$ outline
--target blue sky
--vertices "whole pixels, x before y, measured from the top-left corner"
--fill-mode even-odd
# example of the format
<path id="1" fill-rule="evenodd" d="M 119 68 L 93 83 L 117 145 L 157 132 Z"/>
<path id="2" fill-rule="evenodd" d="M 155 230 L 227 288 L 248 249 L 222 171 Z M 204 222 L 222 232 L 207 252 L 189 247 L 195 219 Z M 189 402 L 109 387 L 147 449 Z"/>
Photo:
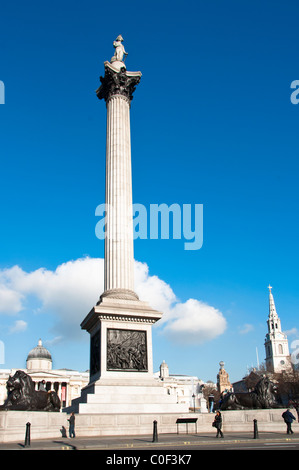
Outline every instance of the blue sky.
<path id="1" fill-rule="evenodd" d="M 18 0 L 1 7 L 0 31 L 1 41 L 0 79 L 5 85 L 5 105 L 0 106 L 1 141 L 0 204 L 1 235 L 0 254 L 0 338 L 5 344 L 5 362 L 1 367 L 24 367 L 27 354 L 40 337 L 53 354 L 53 367 L 86 370 L 89 366 L 89 334 L 80 330 L 80 323 L 101 294 L 103 242 L 95 237 L 96 207 L 104 202 L 106 109 L 94 93 L 104 72 L 103 62 L 113 55 L 112 41 L 121 33 L 128 55 L 126 63 L 128 70 L 140 70 L 143 75 L 135 93 L 131 108 L 133 200 L 141 204 L 203 204 L 203 247 L 196 251 L 185 251 L 183 240 L 135 240 L 135 251 L 140 287 L 156 286 L 162 297 L 155 298 L 155 291 L 147 290 L 149 298 L 173 312 L 186 311 L 190 298 L 216 312 L 215 334 L 189 342 L 187 338 L 167 335 L 167 321 L 154 329 L 154 366 L 156 371 L 163 359 L 168 363 L 171 373 L 196 375 L 204 380 L 215 380 L 222 359 L 232 381 L 238 380 L 257 362 L 256 347 L 261 363 L 264 358 L 264 342 L 268 309 L 268 283 L 272 284 L 277 310 L 290 343 L 299 336 L 298 251 L 298 140 L 299 106 L 291 103 L 291 81 L 299 79 L 298 54 L 298 3 L 294 1 L 203 1 L 99 2 L 88 0 L 84 2 L 54 1 L 46 4 L 35 1 L 25 3 Z M 225 328 L 217 323 L 225 319 Z"/>

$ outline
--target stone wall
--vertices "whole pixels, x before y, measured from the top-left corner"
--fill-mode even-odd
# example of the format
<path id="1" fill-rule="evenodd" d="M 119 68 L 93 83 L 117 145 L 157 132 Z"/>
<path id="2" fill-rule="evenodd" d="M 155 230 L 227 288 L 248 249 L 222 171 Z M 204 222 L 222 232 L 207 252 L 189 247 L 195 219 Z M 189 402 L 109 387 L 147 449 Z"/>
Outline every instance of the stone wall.
<path id="1" fill-rule="evenodd" d="M 223 420 L 223 426 L 224 432 L 246 432 L 249 430 L 253 430 L 253 420 L 256 419 L 258 426 L 258 431 L 263 432 L 279 432 L 286 431 L 286 426 L 281 415 L 286 410 L 282 408 L 281 409 L 249 410 L 240 410 L 224 411 L 222 412 Z M 294 430 L 299 431 L 299 424 L 294 421 L 293 426 Z M 295 408 L 290 411 L 297 419 L 297 414 Z"/>
<path id="2" fill-rule="evenodd" d="M 157 421 L 158 434 L 177 432 L 176 418 L 188 417 L 197 418 L 197 433 L 215 433 L 215 429 L 211 425 L 215 415 L 194 413 L 184 414 L 171 413 L 149 414 L 107 414 L 103 415 L 97 414 L 76 414 L 76 436 L 85 436 L 134 435 L 153 434 L 153 421 Z M 27 421 L 31 423 L 31 440 L 37 439 L 62 438 L 63 427 L 68 433 L 68 417 L 66 413 L 7 411 L 0 411 L 0 443 L 17 441 L 24 444 Z M 253 432 L 253 420 L 257 419 L 259 432 L 286 432 L 286 426 L 281 416 L 284 409 L 271 410 L 223 411 L 223 432 Z M 186 424 L 179 424 L 179 433 L 186 433 Z M 195 433 L 195 424 L 188 424 L 188 433 Z M 294 432 L 299 432 L 299 424 L 294 422 L 293 426 Z M 295 410 L 291 410 L 293 414 L 297 417 Z"/>

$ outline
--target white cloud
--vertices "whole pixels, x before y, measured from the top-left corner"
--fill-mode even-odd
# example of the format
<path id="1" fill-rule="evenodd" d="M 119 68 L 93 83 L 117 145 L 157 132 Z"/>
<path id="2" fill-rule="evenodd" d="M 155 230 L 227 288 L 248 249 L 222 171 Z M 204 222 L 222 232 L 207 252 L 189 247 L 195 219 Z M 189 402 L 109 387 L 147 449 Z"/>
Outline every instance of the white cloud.
<path id="1" fill-rule="evenodd" d="M 163 331 L 166 336 L 175 341 L 180 343 L 197 344 L 201 344 L 216 338 L 224 332 L 227 326 L 226 321 L 221 312 L 215 308 L 201 301 L 194 299 L 189 299 L 187 302 L 175 304 L 168 313 L 166 321 L 167 321 Z"/>
<path id="2" fill-rule="evenodd" d="M 58 336 L 54 337 L 54 338 L 50 340 L 46 340 L 45 339 L 44 344 L 46 347 L 50 347 L 50 348 L 55 345 L 61 343 L 63 341 L 63 337 L 61 336 Z"/>
<path id="3" fill-rule="evenodd" d="M 298 329 L 295 327 L 294 327 L 289 330 L 285 330 L 284 333 L 288 336 L 297 336 L 298 334 Z"/>
<path id="4" fill-rule="evenodd" d="M 140 299 L 148 301 L 150 305 L 163 313 L 162 317 L 156 325 L 159 327 L 163 326 L 162 332 L 165 336 L 174 341 L 187 344 L 200 344 L 213 339 L 222 334 L 226 328 L 226 321 L 221 312 L 215 308 L 199 300 L 191 299 L 183 303 L 179 301 L 170 286 L 156 276 L 150 276 L 148 266 L 144 263 L 135 262 L 135 277 L 136 291 Z"/>
<path id="5" fill-rule="evenodd" d="M 88 257 L 64 263 L 57 267 L 55 271 L 48 270 L 43 268 L 27 273 L 17 266 L 5 271 L 6 282 L 10 285 L 14 292 L 18 293 L 23 300 L 23 309 L 25 306 L 25 299 L 32 295 L 40 301 L 39 314 L 45 313 L 49 313 L 55 317 L 56 323 L 53 332 L 66 337 L 77 336 L 80 332 L 80 323 L 91 308 L 97 301 L 103 289 L 102 285 L 101 272 L 103 269 L 103 260 L 99 259 L 93 259 Z"/>
<path id="6" fill-rule="evenodd" d="M 164 315 L 159 323 L 163 322 L 166 314 L 174 303 L 178 301 L 173 291 L 169 285 L 162 280 L 155 276 L 150 276 L 148 267 L 146 263 L 135 262 L 135 286 L 136 292 L 141 300 L 148 301 L 152 308 L 159 310 L 164 313 Z"/>
<path id="7" fill-rule="evenodd" d="M 13 288 L 10 281 L 10 270 L 2 270 L 0 273 L 0 314 L 14 315 L 21 311 L 22 305 L 23 296 L 20 291 Z"/>
<path id="8" fill-rule="evenodd" d="M 243 335 L 244 334 L 246 334 L 254 330 L 254 328 L 252 324 L 249 324 L 247 323 L 242 326 L 244 327 L 239 327 L 239 333 Z"/>
<path id="9" fill-rule="evenodd" d="M 0 311 L 8 314 L 19 313 L 33 295 L 41 303 L 36 311 L 40 314 L 49 313 L 55 317 L 55 325 L 53 333 L 60 337 L 76 337 L 80 332 L 80 324 L 92 307 L 96 304 L 103 289 L 104 260 L 86 257 L 61 264 L 53 271 L 42 268 L 28 273 L 17 266 L 0 271 L 0 298 L 3 290 L 3 304 L 7 308 Z M 199 300 L 190 299 L 183 303 L 178 300 L 171 287 L 156 276 L 149 275 L 149 269 L 145 263 L 135 262 L 135 281 L 136 291 L 141 300 L 148 301 L 151 306 L 164 313 L 162 319 L 156 324 L 157 328 L 161 328 L 161 333 L 173 341 L 184 343 L 195 343 L 200 344 L 221 335 L 226 330 L 226 321 L 221 312 L 213 307 Z M 9 303 L 9 295 L 14 298 L 15 304 Z"/>
<path id="10" fill-rule="evenodd" d="M 18 320 L 16 321 L 15 321 L 13 326 L 11 327 L 10 332 L 11 333 L 17 333 L 21 332 L 26 331 L 28 325 L 26 324 L 28 323 L 22 320 Z"/>

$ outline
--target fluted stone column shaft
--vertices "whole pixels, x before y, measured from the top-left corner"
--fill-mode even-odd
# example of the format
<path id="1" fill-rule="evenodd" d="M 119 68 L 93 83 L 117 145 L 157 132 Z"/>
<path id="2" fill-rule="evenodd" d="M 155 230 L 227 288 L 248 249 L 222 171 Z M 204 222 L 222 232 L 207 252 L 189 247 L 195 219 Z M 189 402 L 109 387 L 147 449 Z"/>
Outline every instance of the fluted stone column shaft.
<path id="1" fill-rule="evenodd" d="M 126 292 L 130 295 L 134 290 L 134 264 L 133 241 L 132 196 L 131 153 L 130 124 L 130 102 L 128 98 L 120 94 L 114 94 L 107 101 L 107 123 L 106 146 L 106 210 L 105 261 L 105 294 L 117 290 Z"/>
<path id="2" fill-rule="evenodd" d="M 141 72 L 127 72 L 123 62 L 111 62 L 105 61 L 105 76 L 99 78 L 102 84 L 96 92 L 99 99 L 104 99 L 107 107 L 106 152 L 106 193 L 105 197 L 106 208 L 104 292 L 100 298 L 109 296 L 118 298 L 139 299 L 134 290 L 134 264 L 133 241 L 132 185 L 131 164 L 130 108 L 130 104 L 136 87 L 141 77 Z"/>

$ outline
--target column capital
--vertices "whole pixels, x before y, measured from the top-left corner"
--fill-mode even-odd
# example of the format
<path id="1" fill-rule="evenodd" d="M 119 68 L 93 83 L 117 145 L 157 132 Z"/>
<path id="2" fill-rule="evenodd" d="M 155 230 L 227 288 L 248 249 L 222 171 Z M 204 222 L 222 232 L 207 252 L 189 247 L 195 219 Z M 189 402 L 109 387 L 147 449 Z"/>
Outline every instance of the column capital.
<path id="1" fill-rule="evenodd" d="M 100 100 L 103 99 L 107 102 L 111 96 L 116 95 L 121 95 L 128 99 L 129 103 L 133 98 L 133 94 L 141 78 L 141 72 L 128 72 L 125 67 L 118 68 L 113 66 L 108 60 L 105 64 L 105 73 L 104 77 L 100 76 L 101 85 L 96 91 L 97 96 Z"/>

